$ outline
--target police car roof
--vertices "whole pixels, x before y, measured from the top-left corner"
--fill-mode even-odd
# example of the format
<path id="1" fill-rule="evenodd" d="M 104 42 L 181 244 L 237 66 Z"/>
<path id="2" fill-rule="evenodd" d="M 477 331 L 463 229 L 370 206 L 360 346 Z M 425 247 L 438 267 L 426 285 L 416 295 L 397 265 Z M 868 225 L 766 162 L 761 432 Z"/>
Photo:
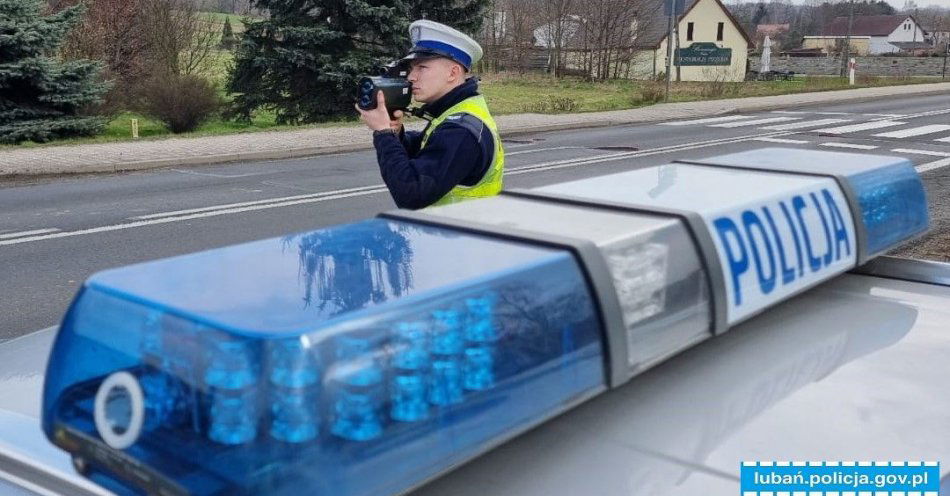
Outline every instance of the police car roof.
<path id="1" fill-rule="evenodd" d="M 950 287 L 847 273 L 750 320 L 722 336 L 696 346 L 614 390 L 583 405 L 419 490 L 417 495 L 471 495 L 492 494 L 543 495 L 600 494 L 737 495 L 740 461 L 805 460 L 947 460 L 950 456 L 950 425 L 946 421 L 950 405 L 946 382 L 950 372 L 950 336 L 946 331 L 950 318 Z M 943 467 L 941 490 L 950 489 L 950 469 Z M 950 265 L 942 265 L 945 284 Z"/>
<path id="2" fill-rule="evenodd" d="M 950 377 L 950 336 L 945 332 L 950 320 L 950 286 L 847 273 L 762 314 L 719 337 L 700 344 L 631 381 L 555 419 L 417 490 L 414 495 L 516 494 L 520 495 L 629 494 L 736 494 L 740 460 L 950 460 L 950 425 L 946 421 L 950 405 L 945 378 Z M 67 454 L 53 447 L 43 436 L 39 424 L 43 372 L 55 329 L 50 328 L 0 345 L 0 453 L 0 468 L 21 467 L 10 460 L 28 460 L 34 469 L 15 471 L 13 475 L 64 494 L 108 494 L 73 474 Z M 945 284 L 950 277 L 950 265 L 933 263 L 920 272 L 930 275 L 942 270 Z M 896 261 L 891 264 L 913 277 L 914 262 Z M 0 493 L 6 487 L 0 470 Z"/>

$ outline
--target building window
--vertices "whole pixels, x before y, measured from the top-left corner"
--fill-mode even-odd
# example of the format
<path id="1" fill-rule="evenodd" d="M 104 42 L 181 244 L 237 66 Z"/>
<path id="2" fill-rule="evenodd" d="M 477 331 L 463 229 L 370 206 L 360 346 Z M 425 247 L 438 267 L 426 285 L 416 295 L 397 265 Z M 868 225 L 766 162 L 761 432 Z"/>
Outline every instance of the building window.
<path id="1" fill-rule="evenodd" d="M 693 41 L 694 28 L 694 24 L 693 22 L 689 22 L 687 26 L 687 33 L 686 40 L 689 41 Z"/>
<path id="2" fill-rule="evenodd" d="M 723 41 L 724 29 L 724 22 L 719 22 L 717 28 L 717 41 Z"/>

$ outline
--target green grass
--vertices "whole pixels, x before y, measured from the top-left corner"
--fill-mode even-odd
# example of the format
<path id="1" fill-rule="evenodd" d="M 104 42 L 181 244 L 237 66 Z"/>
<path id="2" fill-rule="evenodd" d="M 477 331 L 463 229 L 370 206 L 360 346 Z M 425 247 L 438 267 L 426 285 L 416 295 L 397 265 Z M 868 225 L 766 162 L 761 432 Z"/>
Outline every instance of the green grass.
<path id="1" fill-rule="evenodd" d="M 574 78 L 557 79 L 543 75 L 483 74 L 482 88 L 493 114 L 500 115 L 528 112 L 555 114 L 560 113 L 605 111 L 635 108 L 650 105 L 662 100 L 666 83 L 623 80 L 590 82 Z M 174 136 L 161 123 L 132 112 L 122 112 L 115 116 L 100 135 L 94 137 L 63 140 L 43 144 L 25 143 L 18 147 L 29 147 L 70 144 L 119 142 L 131 140 L 131 119 L 139 119 L 139 135 L 142 140 L 176 137 L 190 137 L 348 125 L 360 126 L 357 116 L 348 116 L 336 121 L 306 126 L 277 125 L 275 113 L 269 110 L 260 110 L 253 115 L 250 123 L 229 121 L 216 117 L 205 123 L 193 132 Z M 774 95 L 878 86 L 940 82 L 940 78 L 860 78 L 856 86 L 849 86 L 846 78 L 828 77 L 803 77 L 788 81 L 726 83 L 674 82 L 672 86 L 671 102 L 683 102 L 716 99 Z M 226 51 L 216 51 L 212 55 L 208 76 L 218 85 L 222 98 L 229 100 L 222 89 L 233 54 Z M 6 145 L 0 149 L 12 149 L 16 146 Z"/>
<path id="2" fill-rule="evenodd" d="M 527 112 L 560 113 L 570 111 L 598 111 L 631 108 L 630 96 L 635 93 L 639 82 L 623 80 L 593 83 L 575 79 L 558 79 L 540 76 L 526 76 L 520 77 L 500 75 L 485 75 L 480 86 L 493 113 L 499 115 Z"/>
<path id="3" fill-rule="evenodd" d="M 588 82 L 578 79 L 556 79 L 546 76 L 522 76 L 495 74 L 484 77 L 482 87 L 493 113 L 499 115 L 526 112 L 550 113 L 587 112 L 628 109 L 650 105 L 662 100 L 665 90 L 665 83 L 623 80 L 600 82 Z M 861 78 L 855 86 L 849 86 L 846 78 L 828 77 L 801 77 L 788 81 L 730 82 L 672 82 L 670 102 L 684 102 L 717 99 L 776 95 L 882 86 L 940 82 L 941 78 Z"/>

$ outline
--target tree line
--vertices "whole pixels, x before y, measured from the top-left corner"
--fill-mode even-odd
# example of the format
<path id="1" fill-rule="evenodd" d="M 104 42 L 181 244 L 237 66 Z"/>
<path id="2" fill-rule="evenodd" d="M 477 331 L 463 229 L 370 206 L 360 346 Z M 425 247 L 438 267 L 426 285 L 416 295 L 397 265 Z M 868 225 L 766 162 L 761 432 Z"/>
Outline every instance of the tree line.
<path id="1" fill-rule="evenodd" d="M 175 133 L 192 130 L 219 109 L 226 118 L 248 121 L 257 110 L 273 111 L 278 124 L 313 123 L 351 114 L 356 81 L 379 65 L 403 56 L 409 47 L 408 24 L 420 17 L 442 22 L 466 32 L 479 32 L 488 0 L 253 0 L 217 3 L 232 10 L 241 6 L 260 15 L 245 18 L 241 34 L 235 33 L 228 18 L 221 30 L 209 30 L 208 3 L 196 0 L 0 0 L 0 68 L 0 143 L 42 142 L 65 137 L 96 135 L 117 111 L 135 109 L 159 120 Z M 217 88 L 209 75 L 222 49 L 232 51 L 224 88 Z"/>

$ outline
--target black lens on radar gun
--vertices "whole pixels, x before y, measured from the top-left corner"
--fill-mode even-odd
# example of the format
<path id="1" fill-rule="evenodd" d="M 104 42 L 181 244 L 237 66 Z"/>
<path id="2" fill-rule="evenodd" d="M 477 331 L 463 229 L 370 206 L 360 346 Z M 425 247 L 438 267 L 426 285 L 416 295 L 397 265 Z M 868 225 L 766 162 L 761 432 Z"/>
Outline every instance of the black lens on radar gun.
<path id="1" fill-rule="evenodd" d="M 378 69 L 379 76 L 366 76 L 361 78 L 358 83 L 358 92 L 357 103 L 359 108 L 363 110 L 374 110 L 377 106 L 378 92 L 383 92 L 387 109 L 391 117 L 396 110 L 407 110 L 411 102 L 411 84 L 406 77 L 408 73 L 404 67 L 398 67 L 394 63 Z"/>

